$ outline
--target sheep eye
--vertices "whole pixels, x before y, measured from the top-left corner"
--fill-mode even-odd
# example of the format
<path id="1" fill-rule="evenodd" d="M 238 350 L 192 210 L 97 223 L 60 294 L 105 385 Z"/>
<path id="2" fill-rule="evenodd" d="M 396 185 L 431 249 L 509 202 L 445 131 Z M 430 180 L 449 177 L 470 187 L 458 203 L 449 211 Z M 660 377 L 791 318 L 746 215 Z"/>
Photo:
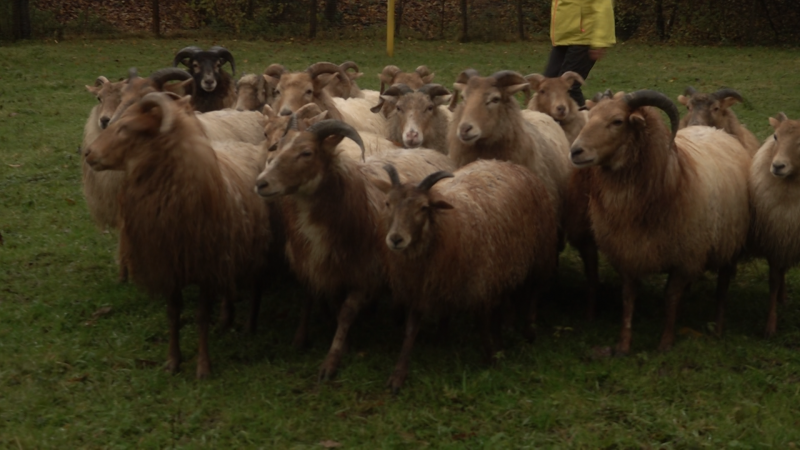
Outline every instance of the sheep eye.
<path id="1" fill-rule="evenodd" d="M 431 111 L 433 110 L 433 106 L 428 106 L 427 111 Z"/>
<path id="2" fill-rule="evenodd" d="M 313 93 L 312 90 L 310 90 L 310 89 L 306 91 L 306 95 L 311 95 Z"/>
<path id="3" fill-rule="evenodd" d="M 308 157 L 312 156 L 312 152 L 308 151 L 303 151 L 305 152 L 300 153 L 299 157 Z"/>
<path id="4" fill-rule="evenodd" d="M 622 125 L 623 121 L 621 119 L 617 119 L 613 121 L 612 120 L 612 125 L 617 126 L 618 126 Z"/>
<path id="5" fill-rule="evenodd" d="M 273 92 L 274 95 L 276 96 L 280 95 L 280 91 L 277 89 L 276 88 Z"/>
<path id="6" fill-rule="evenodd" d="M 542 89 L 538 92 L 541 94 L 545 94 L 545 91 L 546 90 Z"/>
<path id="7" fill-rule="evenodd" d="M 778 140 L 777 135 L 778 134 L 774 134 L 773 136 L 775 141 L 776 141 Z"/>
<path id="8" fill-rule="evenodd" d="M 278 143 L 276 142 L 268 148 L 268 152 L 272 152 L 277 150 L 278 146 Z"/>
<path id="9" fill-rule="evenodd" d="M 98 102 L 101 103 L 102 103 L 102 98 L 98 97 L 97 98 Z"/>
<path id="10" fill-rule="evenodd" d="M 402 111 L 401 107 L 397 106 L 396 109 L 398 112 L 402 112 Z"/>

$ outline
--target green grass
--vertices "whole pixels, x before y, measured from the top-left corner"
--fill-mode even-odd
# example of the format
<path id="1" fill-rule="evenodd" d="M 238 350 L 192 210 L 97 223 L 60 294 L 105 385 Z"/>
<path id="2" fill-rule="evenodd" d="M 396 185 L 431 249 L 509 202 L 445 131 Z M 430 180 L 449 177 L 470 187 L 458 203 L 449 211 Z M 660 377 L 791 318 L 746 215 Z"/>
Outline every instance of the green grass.
<path id="1" fill-rule="evenodd" d="M 666 355 L 655 352 L 662 324 L 662 276 L 643 284 L 635 316 L 633 354 L 628 358 L 593 359 L 592 348 L 614 344 L 620 323 L 619 279 L 607 264 L 601 270 L 605 285 L 599 319 L 591 324 L 583 320 L 583 277 L 575 251 L 563 253 L 557 292 L 541 307 L 540 340 L 530 345 L 509 332 L 505 354 L 494 368 L 482 365 L 478 335 L 467 318 L 457 318 L 447 339 L 437 343 L 433 324 L 426 324 L 414 353 L 409 382 L 396 398 L 384 386 L 401 345 L 402 327 L 385 305 L 362 317 L 351 333 L 351 349 L 335 382 L 319 385 L 315 376 L 334 332 L 333 320 L 317 310 L 313 320 L 311 349 L 297 353 L 288 346 L 298 317 L 299 288 L 287 282 L 268 291 L 260 319 L 261 333 L 253 338 L 236 331 L 212 336 L 213 377 L 200 383 L 193 378 L 196 343 L 191 291 L 185 314 L 183 372 L 173 377 L 159 368 L 167 353 L 166 307 L 132 286 L 116 284 L 115 235 L 94 228 L 81 193 L 78 148 L 87 114 L 96 100 L 82 88 L 100 75 L 117 80 L 133 65 L 143 74 L 168 65 L 175 50 L 187 45 L 225 45 L 236 55 L 238 72 L 258 72 L 274 61 L 299 70 L 314 62 L 356 60 L 366 75 L 358 82 L 365 88 L 378 88 L 377 72 L 388 62 L 409 69 L 425 63 L 436 72 L 436 80 L 449 87 L 459 71 L 471 66 L 486 74 L 505 68 L 528 74 L 544 68 L 548 43 L 470 44 L 400 41 L 394 59 L 386 58 L 382 42 L 255 42 L 128 39 L 32 43 L 3 47 L 0 62 L 0 230 L 6 243 L 0 247 L 0 448 L 208 447 L 321 448 L 320 441 L 333 440 L 351 448 L 786 448 L 800 441 L 800 280 L 793 271 L 789 277 L 790 302 L 779 309 L 779 333 L 772 341 L 763 339 L 768 291 L 766 265 L 760 261 L 743 264 L 731 290 L 727 333 L 720 340 L 709 332 L 715 276 L 697 282 L 681 306 L 677 346 Z M 739 89 L 752 107 L 735 106 L 738 116 L 762 139 L 770 134 L 767 117 L 783 110 L 792 118 L 800 118 L 800 85 L 796 82 L 800 62 L 795 49 L 659 47 L 619 44 L 595 68 L 584 91 L 658 89 L 673 98 L 689 84 L 706 91 L 725 85 Z M 246 307 L 241 305 L 237 320 L 243 324 Z M 107 306 L 108 314 L 92 315 Z"/>

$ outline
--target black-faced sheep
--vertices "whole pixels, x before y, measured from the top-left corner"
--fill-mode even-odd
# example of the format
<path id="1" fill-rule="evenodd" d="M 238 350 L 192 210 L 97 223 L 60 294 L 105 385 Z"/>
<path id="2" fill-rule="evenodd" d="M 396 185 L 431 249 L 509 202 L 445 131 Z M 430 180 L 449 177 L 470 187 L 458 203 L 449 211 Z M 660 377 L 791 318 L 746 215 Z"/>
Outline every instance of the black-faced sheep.
<path id="1" fill-rule="evenodd" d="M 680 298 L 687 285 L 707 270 L 719 269 L 717 298 L 718 302 L 717 331 L 721 332 L 725 298 L 737 259 L 745 244 L 750 219 L 747 180 L 750 159 L 746 151 L 736 139 L 724 132 L 707 127 L 690 127 L 678 132 L 678 112 L 674 104 L 664 95 L 653 91 L 640 91 L 630 94 L 618 93 L 613 99 L 602 101 L 590 110 L 589 120 L 571 147 L 571 160 L 576 167 L 592 171 L 589 204 L 590 219 L 598 246 L 621 275 L 623 282 L 623 323 L 617 351 L 623 354 L 630 352 L 632 318 L 638 280 L 646 275 L 667 272 L 669 276 L 666 289 L 666 322 L 659 349 L 666 350 L 673 346 L 675 321 Z M 656 108 L 666 111 L 672 124 L 672 133 L 664 124 Z"/>
<path id="2" fill-rule="evenodd" d="M 484 340 L 490 357 L 494 355 L 497 342 L 492 342 L 490 318 L 497 315 L 503 300 L 516 288 L 528 281 L 543 285 L 552 276 L 557 264 L 557 221 L 545 187 L 529 170 L 513 163 L 492 160 L 472 162 L 453 173 L 439 172 L 430 175 L 418 183 L 401 183 L 394 168 L 386 167 L 393 183 L 388 198 L 390 217 L 385 243 L 391 251 L 387 259 L 389 278 L 395 300 L 408 310 L 404 342 L 400 356 L 388 383 L 395 392 L 402 386 L 407 375 L 410 355 L 423 315 L 439 316 L 458 310 L 472 312 L 484 319 Z"/>
<path id="3" fill-rule="evenodd" d="M 375 113 L 387 114 L 387 110 L 392 110 L 387 117 L 387 137 L 390 141 L 399 143 L 406 148 L 413 148 L 424 147 L 433 149 L 446 154 L 447 150 L 447 130 L 451 115 L 450 111 L 442 106 L 448 101 L 451 93 L 439 84 L 428 84 L 421 87 L 416 91 L 403 84 L 395 84 L 381 94 L 380 102 L 370 110 Z"/>
<path id="4" fill-rule="evenodd" d="M 205 51 L 198 47 L 192 46 L 181 49 L 173 58 L 173 67 L 177 67 L 179 63 L 189 68 L 193 78 L 191 90 L 185 93 L 192 95 L 192 104 L 195 110 L 202 112 L 214 111 L 234 107 L 237 101 L 237 97 L 235 89 L 235 81 L 231 75 L 235 75 L 235 63 L 234 58 L 230 51 L 222 47 L 215 46 Z M 230 63 L 232 74 L 225 72 L 221 67 L 226 63 Z"/>
<path id="5" fill-rule="evenodd" d="M 179 342 L 180 316 L 183 302 L 181 290 L 188 285 L 200 285 L 201 291 L 198 308 L 199 346 L 196 375 L 199 379 L 209 375 L 208 334 L 210 307 L 216 296 L 232 299 L 238 280 L 247 285 L 256 286 L 264 268 L 266 253 L 271 238 L 268 208 L 253 191 L 252 184 L 265 158 L 258 148 L 244 144 L 242 149 L 226 146 L 217 151 L 209 144 L 187 98 L 177 100 L 168 93 L 150 93 L 129 107 L 86 149 L 85 158 L 94 170 L 125 170 L 125 175 L 119 195 L 121 226 L 121 244 L 124 248 L 132 279 L 151 293 L 167 297 L 170 338 L 167 368 L 174 373 L 179 369 L 181 358 Z"/>
<path id="6" fill-rule="evenodd" d="M 768 119 L 775 130 L 774 135 L 765 142 L 754 157 L 750 172 L 750 189 L 753 214 L 753 223 L 751 229 L 751 246 L 754 254 L 765 257 L 769 264 L 769 285 L 770 293 L 769 312 L 765 334 L 769 337 L 775 334 L 777 322 L 777 302 L 782 302 L 786 295 L 786 271 L 800 262 L 800 223 L 797 219 L 800 212 L 800 205 L 797 201 L 800 191 L 800 184 L 797 174 L 800 169 L 800 121 L 789 119 L 781 112 L 777 117 Z"/>
<path id="7" fill-rule="evenodd" d="M 743 96 L 733 89 L 721 89 L 711 94 L 698 93 L 693 87 L 688 86 L 683 95 L 678 95 L 678 101 L 686 107 L 689 113 L 680 121 L 680 129 L 689 126 L 702 125 L 714 127 L 723 130 L 737 138 L 743 146 L 747 149 L 752 157 L 761 146 L 761 142 L 746 128 L 740 123 L 737 117 L 730 107 L 739 102 L 744 102 Z"/>
<path id="8" fill-rule="evenodd" d="M 330 299 L 344 293 L 346 297 L 339 310 L 337 331 L 327 356 L 320 369 L 319 379 L 328 379 L 336 373 L 341 359 L 348 331 L 359 311 L 387 285 L 384 261 L 386 227 L 384 221 L 386 196 L 376 185 L 382 181 L 388 185 L 388 177 L 381 167 L 390 163 L 397 167 L 403 180 L 419 180 L 433 171 L 454 169 L 452 162 L 445 156 L 433 151 L 417 151 L 397 150 L 379 154 L 362 163 L 340 153 L 338 145 L 346 136 L 364 147 L 356 129 L 340 121 L 323 120 L 302 131 L 290 128 L 280 142 L 277 150 L 270 152 L 265 170 L 257 177 L 256 188 L 259 195 L 268 200 L 280 200 L 287 234 L 287 255 L 294 273 L 312 292 Z M 295 344 L 302 344 L 307 315 L 303 314 Z"/>

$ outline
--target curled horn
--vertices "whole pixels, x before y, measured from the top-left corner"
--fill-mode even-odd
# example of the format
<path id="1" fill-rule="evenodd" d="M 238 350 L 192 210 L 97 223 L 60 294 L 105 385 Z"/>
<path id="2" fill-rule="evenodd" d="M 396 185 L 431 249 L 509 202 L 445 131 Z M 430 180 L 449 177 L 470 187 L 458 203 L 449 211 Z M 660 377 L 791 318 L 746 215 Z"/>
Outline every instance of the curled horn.
<path id="1" fill-rule="evenodd" d="M 345 71 L 346 72 L 351 69 L 352 69 L 356 72 L 360 71 L 356 63 L 352 61 L 346 61 L 339 66 L 341 70 Z"/>
<path id="2" fill-rule="evenodd" d="M 263 74 L 270 76 L 274 78 L 280 78 L 282 74 L 289 72 L 283 65 L 277 64 L 272 64 L 264 70 Z"/>
<path id="3" fill-rule="evenodd" d="M 362 152 L 362 161 L 365 161 L 365 146 L 358 132 L 351 126 L 338 120 L 332 119 L 326 119 L 310 126 L 306 131 L 315 135 L 318 142 L 320 142 L 329 136 L 333 135 L 337 135 L 349 138 L 358 144 Z"/>
<path id="4" fill-rule="evenodd" d="M 414 92 L 410 87 L 403 83 L 399 83 L 392 86 L 388 89 L 383 92 L 379 98 L 379 103 L 375 106 L 369 109 L 371 112 L 376 113 L 380 112 L 385 102 L 384 96 L 394 96 L 399 97 Z"/>
<path id="5" fill-rule="evenodd" d="M 398 173 L 395 167 L 391 164 L 386 164 L 383 168 L 388 174 L 393 188 L 397 188 L 401 186 L 401 184 Z"/>
<path id="6" fill-rule="evenodd" d="M 202 51 L 202 49 L 198 47 L 194 46 L 190 46 L 182 49 L 176 54 L 173 60 L 173 67 L 177 67 L 179 62 L 188 67 L 187 59 L 192 57 L 196 53 Z"/>
<path id="7" fill-rule="evenodd" d="M 216 54 L 224 61 L 230 63 L 232 71 L 232 75 L 235 75 L 235 61 L 233 56 L 231 52 L 227 49 L 223 47 L 219 46 L 212 46 L 208 51 Z"/>
<path id="8" fill-rule="evenodd" d="M 171 95 L 165 93 L 155 92 L 151 92 L 144 96 L 141 101 L 142 106 L 151 105 L 160 107 L 162 111 L 162 119 L 159 131 L 161 133 L 165 133 L 171 129 L 175 119 L 174 114 L 170 107 L 170 103 L 173 101 Z"/>
<path id="9" fill-rule="evenodd" d="M 307 71 L 310 75 L 312 79 L 322 74 L 331 73 L 337 73 L 341 70 L 339 66 L 332 63 L 326 62 L 319 62 L 312 65 L 308 67 Z"/>
<path id="10" fill-rule="evenodd" d="M 379 94 L 383 94 L 386 85 L 391 85 L 394 79 L 398 74 L 402 72 L 400 68 L 394 65 L 386 65 L 379 76 L 381 82 Z"/>
<path id="11" fill-rule="evenodd" d="M 460 84 L 466 84 L 470 78 L 480 75 L 477 70 L 469 68 L 463 71 L 459 74 L 455 82 L 454 87 L 454 92 L 449 103 L 448 108 L 450 111 L 454 111 L 459 100 L 460 93 L 458 88 L 455 88 L 455 85 Z"/>
<path id="12" fill-rule="evenodd" d="M 522 75 L 516 72 L 508 70 L 505 70 L 494 73 L 491 77 L 496 79 L 496 86 L 502 88 L 510 86 L 524 84 L 525 86 L 522 90 L 525 95 L 525 104 L 530 102 L 531 95 L 530 84 Z"/>
<path id="13" fill-rule="evenodd" d="M 583 77 L 579 74 L 573 71 L 568 71 L 564 73 L 563 73 L 560 78 L 566 81 L 568 81 L 572 80 L 574 82 L 572 83 L 577 82 L 582 85 L 586 83 Z"/>
<path id="14" fill-rule="evenodd" d="M 427 66 L 423 65 L 419 65 L 415 70 L 415 71 L 420 77 L 424 77 L 432 74 Z"/>
<path id="15" fill-rule="evenodd" d="M 710 95 L 716 100 L 721 100 L 728 97 L 732 97 L 739 101 L 739 102 L 744 103 L 744 100 L 740 93 L 735 90 L 728 88 L 722 88 Z"/>
<path id="16" fill-rule="evenodd" d="M 533 73 L 523 77 L 524 79 L 528 81 L 528 82 L 534 89 L 538 89 L 539 84 L 545 79 L 544 75 L 537 73 Z"/>
<path id="17" fill-rule="evenodd" d="M 99 87 L 105 84 L 105 83 L 109 83 L 109 80 L 104 76 L 100 76 L 96 79 L 95 83 L 95 87 Z"/>
<path id="18" fill-rule="evenodd" d="M 425 178 L 417 185 L 416 189 L 419 191 L 426 192 L 430 190 L 436 183 L 442 179 L 447 178 L 451 178 L 455 176 L 451 173 L 446 171 L 439 171 L 429 175 Z"/>
<path id="19" fill-rule="evenodd" d="M 673 139 L 678 130 L 679 119 L 679 115 L 676 105 L 666 96 L 659 92 L 651 90 L 639 90 L 625 95 L 623 99 L 630 108 L 632 110 L 645 106 L 653 106 L 663 110 L 669 117 L 671 124 Z"/>
<path id="20" fill-rule="evenodd" d="M 448 90 L 439 84 L 430 83 L 432 84 L 427 84 L 419 88 L 417 91 L 421 93 L 426 94 L 432 99 L 438 96 L 443 96 L 452 94 Z"/>
<path id="21" fill-rule="evenodd" d="M 684 91 L 684 95 L 690 97 L 697 93 L 697 90 L 691 86 L 687 86 Z"/>
<path id="22" fill-rule="evenodd" d="M 175 68 L 164 68 L 151 73 L 148 77 L 152 82 L 154 86 L 158 91 L 163 90 L 163 87 L 166 82 L 175 80 L 184 81 L 191 78 L 191 74 L 184 70 Z"/>

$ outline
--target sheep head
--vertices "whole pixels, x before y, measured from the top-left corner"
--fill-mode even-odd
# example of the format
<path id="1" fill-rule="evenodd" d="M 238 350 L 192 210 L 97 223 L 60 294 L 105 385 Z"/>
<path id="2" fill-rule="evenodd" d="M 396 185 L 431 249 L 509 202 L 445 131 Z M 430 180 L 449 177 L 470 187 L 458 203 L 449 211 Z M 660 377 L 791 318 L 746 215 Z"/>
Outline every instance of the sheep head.
<path id="1" fill-rule="evenodd" d="M 451 95 L 449 91 L 440 85 L 436 84 L 426 84 L 414 92 L 407 85 L 397 84 L 385 91 L 381 98 L 381 102 L 371 110 L 375 112 L 376 108 L 385 110 L 394 109 L 397 126 L 400 131 L 400 138 L 405 148 L 417 148 L 422 146 L 425 137 L 424 132 L 438 112 L 438 106 L 445 104 Z"/>
<path id="2" fill-rule="evenodd" d="M 573 165 L 580 168 L 598 165 L 615 169 L 621 167 L 628 159 L 636 156 L 629 153 L 641 150 L 632 147 L 628 143 L 640 141 L 636 137 L 649 132 L 655 140 L 662 139 L 665 144 L 672 146 L 678 125 L 678 110 L 669 98 L 659 92 L 648 90 L 641 90 L 627 94 L 618 92 L 612 99 L 601 101 L 590 112 L 588 121 L 572 145 L 570 155 Z M 662 110 L 668 114 L 672 128 L 671 136 L 665 129 L 662 136 L 659 127 L 663 127 L 660 117 L 643 109 L 646 106 L 653 106 Z M 655 145 L 659 141 L 653 141 L 649 145 Z"/>
<path id="3" fill-rule="evenodd" d="M 239 111 L 256 111 L 262 109 L 267 102 L 267 79 L 265 75 L 245 74 L 237 81 L 237 101 L 235 109 Z M 271 95 L 271 88 L 269 92 Z"/>
<path id="4" fill-rule="evenodd" d="M 513 95 L 521 91 L 530 93 L 529 83 L 519 73 L 508 71 L 498 72 L 488 77 L 479 77 L 475 71 L 464 71 L 459 76 L 453 87 L 465 97 L 456 133 L 457 137 L 463 144 L 471 145 L 482 139 L 491 139 L 492 130 L 499 128 L 500 122 L 507 120 L 511 110 L 519 110 L 519 105 Z"/>
<path id="5" fill-rule="evenodd" d="M 364 74 L 359 71 L 357 64 L 352 61 L 346 61 L 339 66 L 339 76 L 329 84 L 325 88 L 332 97 L 338 97 L 346 99 L 352 97 L 353 95 L 355 80 Z M 358 91 L 357 86 L 354 90 Z M 349 70 L 353 70 L 353 72 L 349 72 Z"/>
<path id="6" fill-rule="evenodd" d="M 290 115 L 306 104 L 314 102 L 325 94 L 322 90 L 329 84 L 339 78 L 340 67 L 331 63 L 322 62 L 311 65 L 305 72 L 289 73 L 284 73 L 278 78 L 273 94 L 272 108 L 280 115 Z"/>
<path id="7" fill-rule="evenodd" d="M 256 180 L 256 192 L 265 199 L 272 200 L 287 195 L 312 195 L 316 191 L 337 154 L 336 147 L 346 136 L 361 146 L 363 159 L 364 144 L 356 130 L 343 122 L 335 120 L 324 120 L 316 123 L 301 132 L 296 125 L 298 121 L 292 120 L 289 128 L 278 144 L 278 148 L 268 156 L 266 166 Z"/>
<path id="8" fill-rule="evenodd" d="M 401 183 L 396 168 L 389 164 L 384 167 L 390 178 L 392 185 L 388 195 L 387 202 L 389 213 L 389 230 L 385 239 L 387 246 L 394 251 L 401 252 L 413 246 L 424 246 L 427 239 L 426 233 L 430 228 L 429 224 L 434 220 L 434 215 L 443 210 L 454 208 L 449 203 L 440 199 L 430 192 L 432 187 L 441 179 L 454 177 L 452 173 L 441 171 L 430 174 L 416 186 L 410 183 Z"/>
<path id="9" fill-rule="evenodd" d="M 101 76 L 96 79 L 94 86 L 85 85 L 86 89 L 95 96 L 100 104 L 100 113 L 98 117 L 98 125 L 101 129 L 105 129 L 122 101 L 122 91 L 125 86 L 125 81 L 111 82 L 104 76 Z"/>
<path id="10" fill-rule="evenodd" d="M 701 125 L 710 126 L 721 129 L 725 129 L 725 125 L 731 115 L 729 108 L 738 102 L 744 102 L 743 98 L 736 90 L 724 88 L 710 94 L 700 93 L 690 86 L 685 91 L 683 95 L 678 95 L 678 101 L 686 107 L 688 112 L 681 122 L 682 127 L 687 126 Z"/>
<path id="11" fill-rule="evenodd" d="M 179 115 L 190 117 L 195 116 L 191 113 L 190 96 L 181 98 L 171 93 L 152 92 L 145 95 L 139 100 L 131 105 L 91 144 L 85 150 L 85 160 L 95 171 L 110 170 L 124 170 L 128 164 L 138 161 L 143 153 L 176 147 L 169 143 L 181 139 L 179 133 L 175 133 L 175 126 Z M 158 140 L 159 144 L 153 145 Z"/>
<path id="12" fill-rule="evenodd" d="M 575 72 L 569 71 L 563 74 L 559 77 L 551 78 L 547 78 L 540 74 L 532 74 L 525 77 L 535 95 L 528 104 L 528 108 L 534 110 L 547 114 L 559 121 L 567 119 L 568 115 L 577 111 L 577 105 L 574 100 L 570 97 L 569 92 L 574 83 L 584 84 L 583 78 Z"/>
<path id="13" fill-rule="evenodd" d="M 776 177 L 784 179 L 789 178 L 793 178 L 796 173 L 795 169 L 800 168 L 800 121 L 796 120 L 790 120 L 784 113 L 780 113 L 774 118 L 770 117 L 769 121 L 775 132 L 773 135 L 774 144 L 777 148 L 770 169 L 772 174 Z"/>
<path id="14" fill-rule="evenodd" d="M 303 106 L 294 114 L 290 116 L 278 116 L 270 106 L 266 105 L 263 109 L 263 113 L 266 119 L 264 134 L 266 138 L 264 145 L 268 151 L 272 151 L 277 150 L 277 145 L 283 135 L 291 128 L 296 128 L 301 132 L 311 125 L 327 118 L 327 111 L 322 111 L 317 104 L 312 103 Z"/>
<path id="15" fill-rule="evenodd" d="M 215 90 L 220 78 L 222 66 L 226 63 L 230 63 L 233 75 L 235 75 L 235 62 L 233 56 L 230 51 L 222 47 L 215 46 L 206 51 L 194 46 L 182 48 L 175 56 L 173 62 L 173 67 L 176 67 L 179 63 L 188 67 L 198 87 L 207 92 L 212 92 Z"/>
<path id="16" fill-rule="evenodd" d="M 418 89 L 424 85 L 430 83 L 433 79 L 435 74 L 431 72 L 426 66 L 422 65 L 417 67 L 414 72 L 404 72 L 398 67 L 394 65 L 387 65 L 378 76 L 381 82 L 380 89 L 380 93 L 383 94 L 386 86 L 392 86 L 396 84 L 404 84 L 408 86 L 412 89 Z"/>
<path id="17" fill-rule="evenodd" d="M 119 105 L 112 116 L 109 123 L 115 122 L 129 106 L 143 98 L 146 94 L 165 90 L 169 81 L 191 81 L 192 79 L 190 74 L 183 70 L 172 68 L 161 69 L 154 72 L 146 78 L 140 77 L 136 69 L 131 67 L 127 81 L 125 80 L 121 95 L 121 100 Z"/>

